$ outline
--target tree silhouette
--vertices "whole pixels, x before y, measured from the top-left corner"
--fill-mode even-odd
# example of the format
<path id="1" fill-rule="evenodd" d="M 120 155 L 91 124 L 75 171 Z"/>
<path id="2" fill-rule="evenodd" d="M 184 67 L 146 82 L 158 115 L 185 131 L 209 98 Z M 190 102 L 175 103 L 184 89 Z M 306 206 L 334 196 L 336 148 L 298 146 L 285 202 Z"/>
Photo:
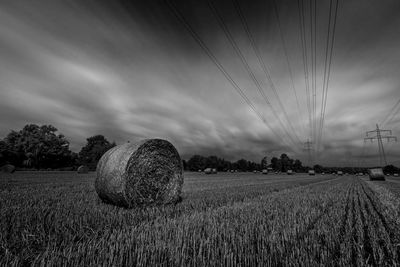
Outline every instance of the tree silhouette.
<path id="1" fill-rule="evenodd" d="M 87 144 L 83 147 L 79 153 L 78 160 L 80 164 L 86 165 L 92 170 L 96 169 L 96 166 L 102 155 L 108 150 L 116 145 L 115 142 L 111 143 L 102 135 L 96 135 L 91 137 L 87 138 Z"/>

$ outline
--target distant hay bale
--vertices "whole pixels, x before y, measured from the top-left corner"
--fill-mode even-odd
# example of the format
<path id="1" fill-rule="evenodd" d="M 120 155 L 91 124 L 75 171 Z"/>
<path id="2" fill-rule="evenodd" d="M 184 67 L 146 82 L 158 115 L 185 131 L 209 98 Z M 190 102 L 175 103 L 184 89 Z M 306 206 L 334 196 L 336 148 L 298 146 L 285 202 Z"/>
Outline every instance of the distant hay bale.
<path id="1" fill-rule="evenodd" d="M 287 175 L 292 175 L 293 173 L 293 171 L 291 170 L 287 170 Z"/>
<path id="2" fill-rule="evenodd" d="M 338 176 L 342 176 L 343 174 L 343 172 L 342 171 L 338 171 L 337 174 Z"/>
<path id="3" fill-rule="evenodd" d="M 383 172 L 382 168 L 374 168 L 372 169 L 368 169 L 368 173 L 370 178 L 370 180 L 385 180 L 385 176 Z"/>
<path id="4" fill-rule="evenodd" d="M 315 170 L 310 170 L 309 169 L 308 174 L 313 176 L 314 174 L 315 176 Z"/>
<path id="5" fill-rule="evenodd" d="M 181 159 L 175 147 L 169 141 L 158 139 L 147 139 L 137 143 L 128 143 L 114 147 L 107 151 L 102 157 L 98 163 L 96 171 L 97 175 L 95 182 L 95 188 L 100 198 L 105 202 L 121 206 L 130 207 L 154 204 L 166 204 L 178 202 L 181 198 L 181 193 L 183 182 L 183 168 Z"/>
<path id="6" fill-rule="evenodd" d="M 268 174 L 268 170 L 267 169 L 263 169 L 262 172 L 262 174 Z"/>
<path id="7" fill-rule="evenodd" d="M 213 168 L 212 170 L 212 174 L 217 174 L 217 169 Z"/>
<path id="8" fill-rule="evenodd" d="M 78 167 L 77 172 L 77 173 L 81 174 L 85 174 L 89 172 L 89 168 L 87 166 L 83 165 L 82 165 Z"/>
<path id="9" fill-rule="evenodd" d="M 14 173 L 16 169 L 14 165 L 8 164 L 4 165 L 0 167 L 0 172 L 9 173 Z"/>
<path id="10" fill-rule="evenodd" d="M 205 174 L 212 174 L 213 172 L 212 168 L 206 168 L 204 171 Z"/>

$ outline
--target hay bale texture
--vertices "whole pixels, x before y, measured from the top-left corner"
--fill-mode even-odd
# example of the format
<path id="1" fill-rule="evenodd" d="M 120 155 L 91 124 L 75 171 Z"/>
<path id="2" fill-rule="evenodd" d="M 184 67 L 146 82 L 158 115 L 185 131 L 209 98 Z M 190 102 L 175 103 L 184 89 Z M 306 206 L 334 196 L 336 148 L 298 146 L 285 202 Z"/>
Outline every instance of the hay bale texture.
<path id="1" fill-rule="evenodd" d="M 213 173 L 212 168 L 206 168 L 204 171 L 205 174 L 212 174 Z"/>
<path id="2" fill-rule="evenodd" d="M 368 169 L 368 173 L 370 178 L 370 180 L 385 180 L 385 176 L 383 172 L 382 168 L 371 168 L 373 169 Z"/>
<path id="3" fill-rule="evenodd" d="M 147 139 L 137 143 L 128 143 L 114 147 L 107 151 L 102 157 L 98 163 L 96 171 L 97 175 L 95 182 L 95 188 L 100 198 L 105 202 L 120 206 L 131 207 L 154 204 L 165 204 L 178 202 L 181 198 L 180 196 L 183 183 L 183 168 L 181 159 L 176 149 L 170 142 L 160 139 Z"/>
<path id="4" fill-rule="evenodd" d="M 9 173 L 14 173 L 16 169 L 14 165 L 8 164 L 4 165 L 0 167 L 0 172 Z"/>
<path id="5" fill-rule="evenodd" d="M 89 168 L 87 166 L 83 165 L 82 165 L 78 167 L 77 172 L 77 173 L 82 174 L 87 174 L 89 172 Z"/>

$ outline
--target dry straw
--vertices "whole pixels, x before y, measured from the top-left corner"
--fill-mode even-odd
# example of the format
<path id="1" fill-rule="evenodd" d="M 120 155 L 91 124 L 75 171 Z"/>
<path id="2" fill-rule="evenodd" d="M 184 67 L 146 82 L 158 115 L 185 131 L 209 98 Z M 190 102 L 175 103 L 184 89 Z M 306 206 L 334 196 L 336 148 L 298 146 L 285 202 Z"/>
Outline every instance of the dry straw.
<path id="1" fill-rule="evenodd" d="M 206 168 L 204 171 L 205 174 L 212 174 L 213 172 L 212 168 Z"/>
<path id="2" fill-rule="evenodd" d="M 128 143 L 112 148 L 103 155 L 97 166 L 97 177 L 95 181 L 95 187 L 99 196 L 103 201 L 120 206 L 131 207 L 154 204 L 162 204 L 175 203 L 181 199 L 180 196 L 183 183 L 183 178 L 182 161 L 176 149 L 170 142 L 159 139 L 147 139 L 135 144 Z"/>
<path id="3" fill-rule="evenodd" d="M 368 173 L 370 178 L 370 180 L 385 180 L 385 176 L 382 169 L 380 168 L 374 168 L 372 169 L 368 169 Z"/>
<path id="4" fill-rule="evenodd" d="M 77 172 L 81 174 L 85 174 L 89 172 L 89 168 L 87 166 L 83 165 L 82 165 L 78 167 Z"/>

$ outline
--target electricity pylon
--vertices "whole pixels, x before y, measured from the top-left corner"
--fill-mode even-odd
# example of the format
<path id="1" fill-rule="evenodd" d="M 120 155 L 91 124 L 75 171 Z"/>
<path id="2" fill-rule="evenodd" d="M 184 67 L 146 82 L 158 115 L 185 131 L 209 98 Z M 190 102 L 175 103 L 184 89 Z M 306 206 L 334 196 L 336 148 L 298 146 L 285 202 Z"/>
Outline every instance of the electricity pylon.
<path id="1" fill-rule="evenodd" d="M 311 151 L 313 151 L 313 143 L 308 139 L 306 140 L 308 141 L 304 143 L 304 150 L 308 152 L 308 162 L 311 167 L 313 167 L 312 157 L 311 155 Z"/>
<path id="2" fill-rule="evenodd" d="M 386 167 L 387 164 L 386 157 L 383 146 L 382 139 L 387 139 L 387 143 L 391 140 L 395 140 L 397 143 L 397 137 L 392 135 L 392 131 L 390 130 L 385 130 L 379 129 L 379 127 L 377 123 L 376 126 L 376 130 L 366 132 L 366 136 L 364 139 L 364 144 L 369 139 L 372 143 L 375 138 L 378 142 L 378 145 L 380 161 L 380 166 L 383 167 L 383 163 L 384 163 Z M 373 134 L 376 134 L 373 136 L 369 136 Z"/>

